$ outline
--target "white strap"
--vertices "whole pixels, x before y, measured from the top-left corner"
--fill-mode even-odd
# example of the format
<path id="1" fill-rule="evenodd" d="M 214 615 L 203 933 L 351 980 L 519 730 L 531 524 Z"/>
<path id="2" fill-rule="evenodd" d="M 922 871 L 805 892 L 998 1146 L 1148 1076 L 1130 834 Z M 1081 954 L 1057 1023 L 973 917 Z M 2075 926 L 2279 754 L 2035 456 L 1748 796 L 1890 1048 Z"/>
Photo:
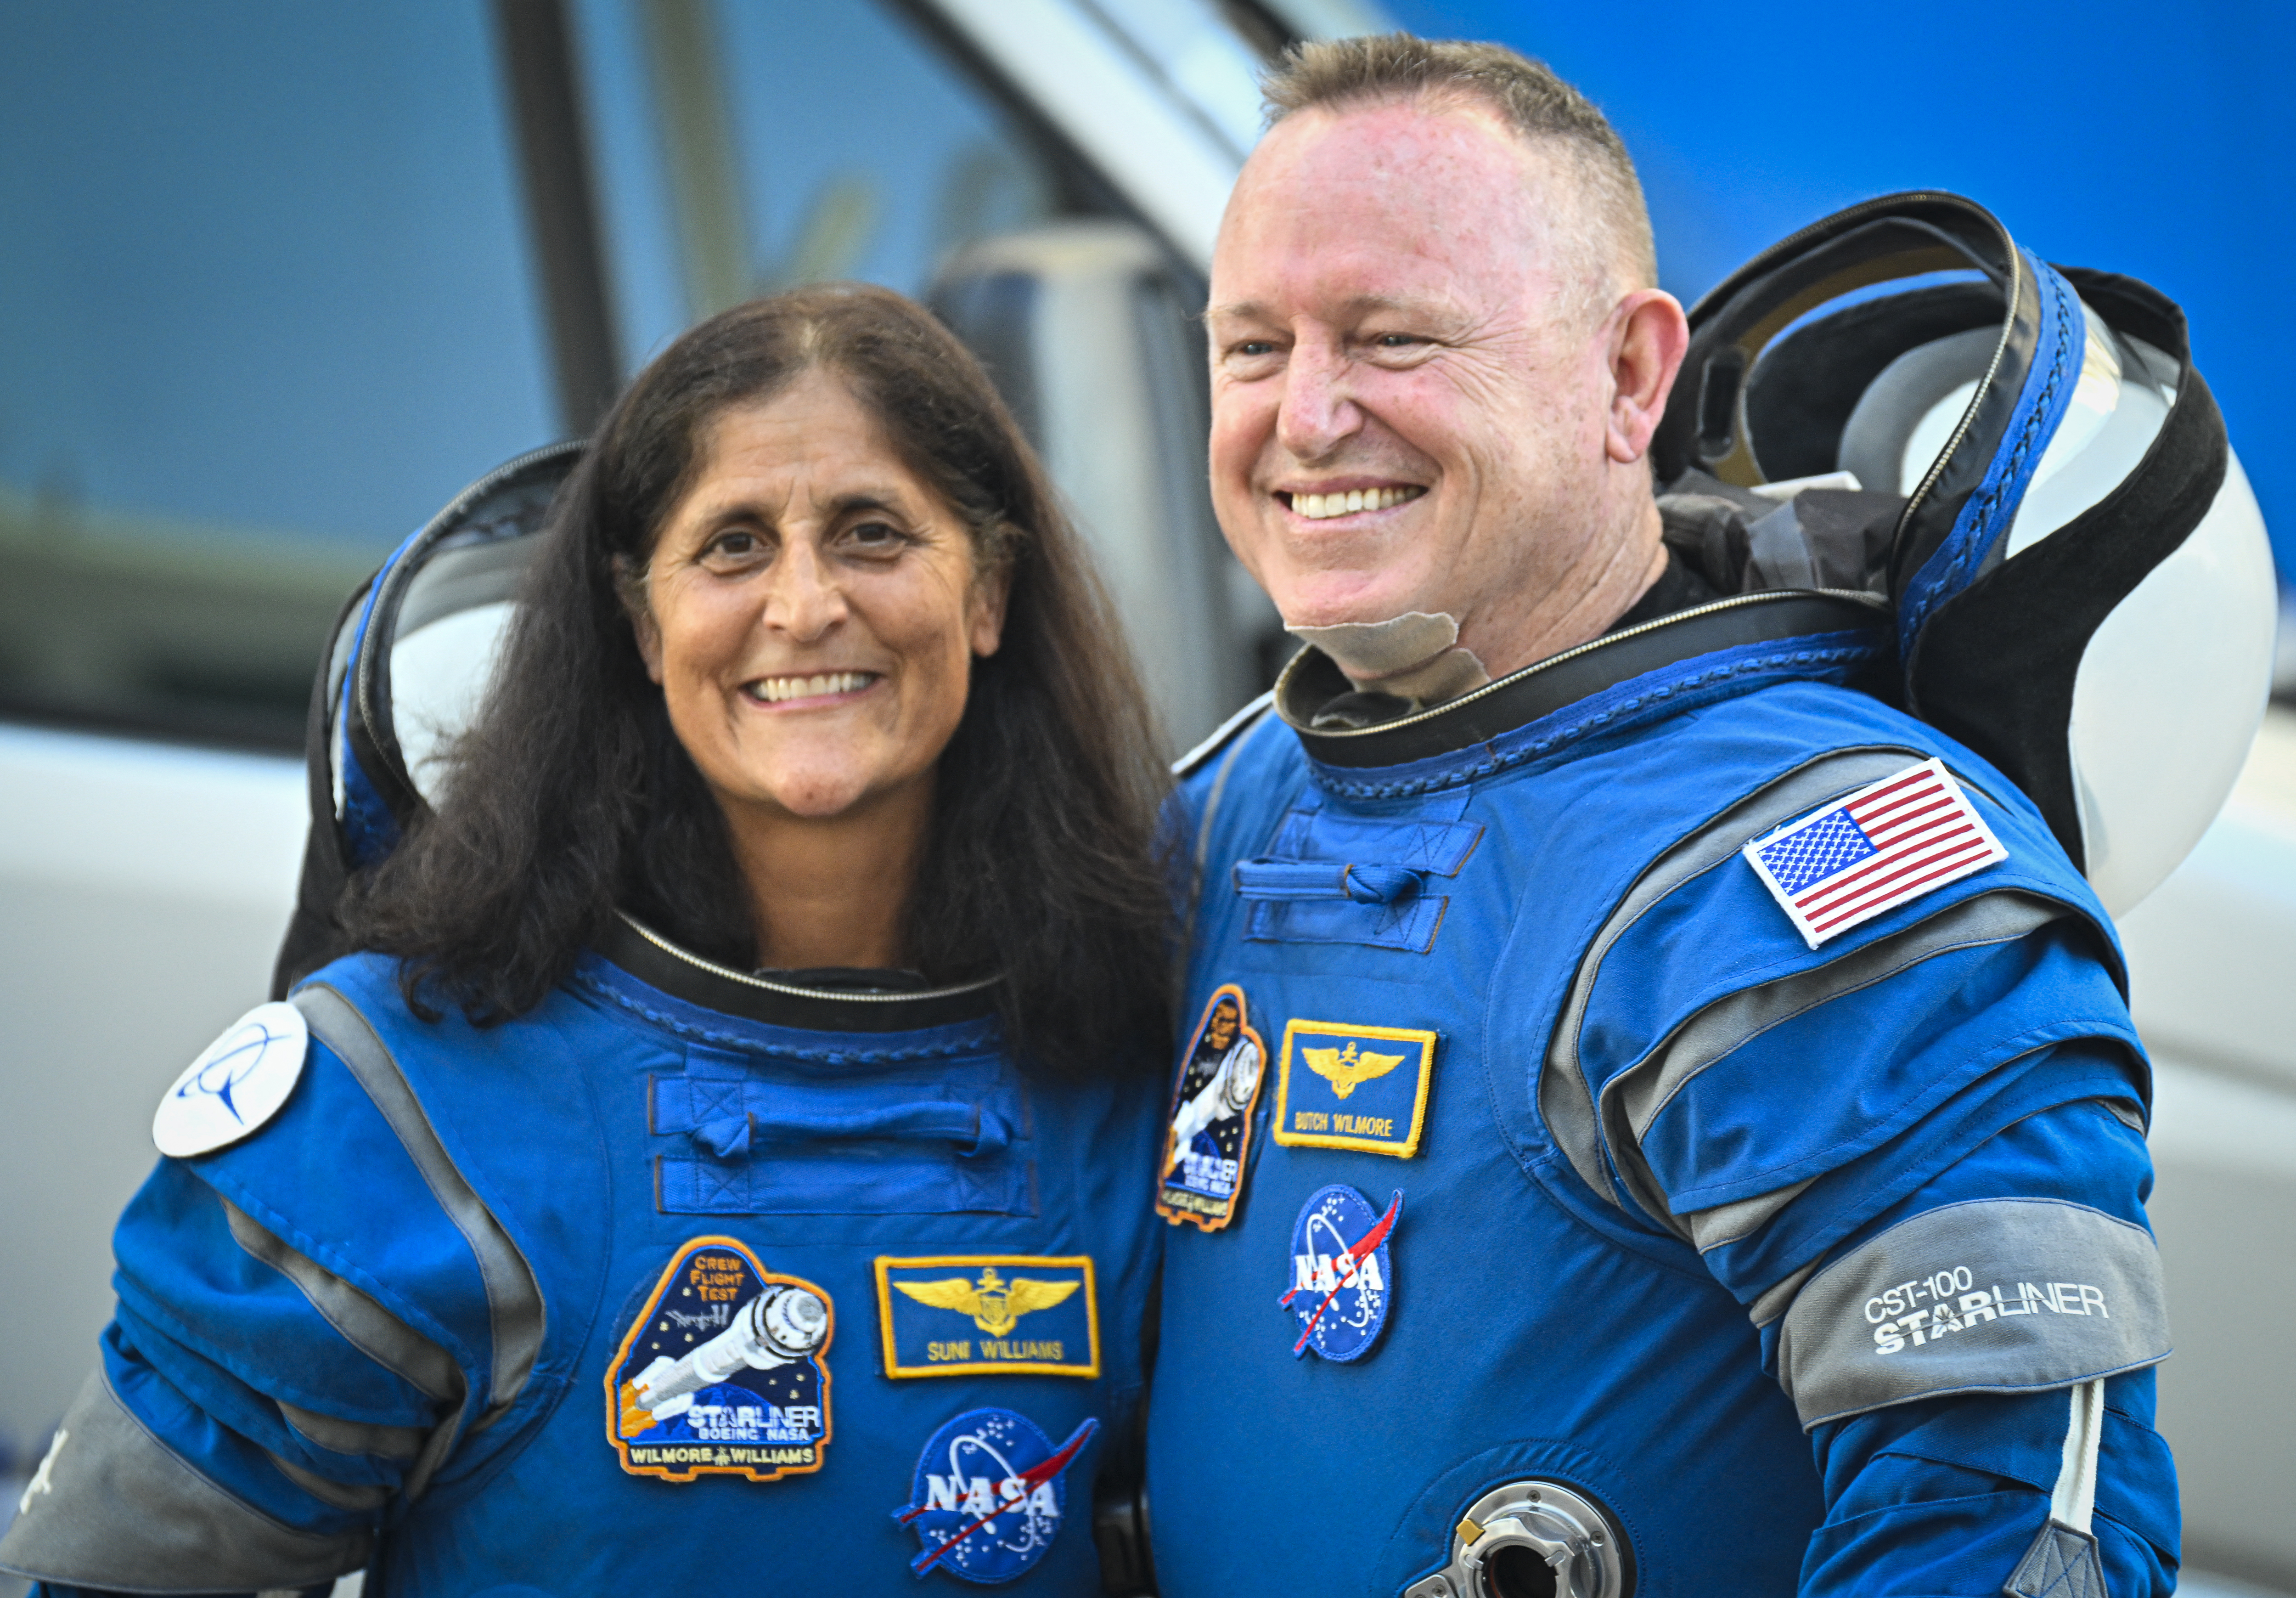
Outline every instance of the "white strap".
<path id="1" fill-rule="evenodd" d="M 2103 1380 L 2098 1378 L 2070 1388 L 2069 1429 L 2064 1438 L 2060 1472 L 2051 1499 L 2051 1519 L 2057 1523 L 2085 1534 L 2091 1534 L 2100 1441 L 2104 1419 Z"/>

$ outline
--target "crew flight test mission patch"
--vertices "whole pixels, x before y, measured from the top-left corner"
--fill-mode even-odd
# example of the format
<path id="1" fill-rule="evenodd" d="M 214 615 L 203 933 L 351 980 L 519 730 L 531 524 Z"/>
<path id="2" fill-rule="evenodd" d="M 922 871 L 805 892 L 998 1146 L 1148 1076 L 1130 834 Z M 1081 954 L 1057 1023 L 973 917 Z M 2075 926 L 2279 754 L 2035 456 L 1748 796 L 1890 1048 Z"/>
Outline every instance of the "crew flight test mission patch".
<path id="1" fill-rule="evenodd" d="M 626 1471 L 685 1484 L 706 1474 L 738 1475 L 759 1482 L 818 1470 L 831 1434 L 830 1377 L 825 1356 L 834 1328 L 828 1293 L 802 1279 L 771 1273 L 742 1242 L 721 1235 L 693 1239 L 677 1250 L 625 1337 L 606 1376 L 607 1432 Z"/>
<path id="2" fill-rule="evenodd" d="M 1169 1222 L 1190 1221 L 1207 1232 L 1226 1228 L 1236 1214 L 1249 1164 L 1249 1143 L 1266 1066 L 1265 1044 L 1250 1024 L 1248 1002 L 1241 987 L 1230 983 L 1214 990 L 1186 1052 L 1172 1100 L 1154 1207 Z"/>

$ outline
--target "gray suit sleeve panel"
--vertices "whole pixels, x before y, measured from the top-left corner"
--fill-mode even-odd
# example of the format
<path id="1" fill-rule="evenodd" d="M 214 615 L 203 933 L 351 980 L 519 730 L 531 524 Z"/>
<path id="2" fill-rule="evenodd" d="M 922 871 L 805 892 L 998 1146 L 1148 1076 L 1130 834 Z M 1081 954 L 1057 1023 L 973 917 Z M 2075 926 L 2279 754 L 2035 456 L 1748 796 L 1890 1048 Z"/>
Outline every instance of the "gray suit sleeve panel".
<path id="1" fill-rule="evenodd" d="M 2158 1249 L 2144 1228 L 2062 1198 L 2002 1198 L 1967 1200 L 1921 1212 L 1870 1239 L 1810 1276 L 1786 1310 L 1777 1345 L 1777 1375 L 1806 1428 L 1889 1405 L 1959 1393 L 2029 1391 L 2063 1387 L 2157 1363 L 2171 1351 Z"/>
<path id="2" fill-rule="evenodd" d="M 544 1339 L 546 1313 L 537 1278 L 515 1242 L 455 1165 L 390 1047 L 365 1016 L 341 993 L 322 982 L 300 987 L 291 999 L 304 1014 L 313 1034 L 341 1060 L 393 1129 L 443 1210 L 465 1238 L 485 1283 L 492 1335 L 493 1355 L 488 1406 L 472 1429 L 488 1427 L 510 1409 L 534 1373 Z"/>
<path id="3" fill-rule="evenodd" d="M 196 1594 L 304 1589 L 364 1568 L 372 1550 L 372 1534 L 363 1528 L 329 1536 L 297 1530 L 228 1493 L 161 1443 L 121 1404 L 99 1368 L 75 1399 L 0 1546 L 0 1569 L 37 1580 L 127 1594 Z"/>

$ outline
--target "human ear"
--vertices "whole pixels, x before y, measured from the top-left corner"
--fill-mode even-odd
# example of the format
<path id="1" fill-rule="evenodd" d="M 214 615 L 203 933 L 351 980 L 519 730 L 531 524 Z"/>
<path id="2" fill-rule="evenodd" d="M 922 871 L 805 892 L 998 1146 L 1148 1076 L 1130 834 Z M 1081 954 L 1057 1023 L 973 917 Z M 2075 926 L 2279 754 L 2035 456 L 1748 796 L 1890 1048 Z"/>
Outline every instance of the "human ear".
<path id="1" fill-rule="evenodd" d="M 613 564 L 614 587 L 619 599 L 633 628 L 636 643 L 650 680 L 658 686 L 662 683 L 662 647 L 660 632 L 651 609 L 644 576 L 626 556 L 616 556 Z"/>
<path id="2" fill-rule="evenodd" d="M 1010 590 L 1012 565 L 1008 560 L 977 576 L 969 603 L 971 614 L 968 642 L 974 655 L 983 657 L 993 655 L 1000 647 Z"/>
<path id="3" fill-rule="evenodd" d="M 1685 354 L 1689 337 L 1686 317 L 1678 301 L 1661 290 L 1644 289 L 1632 292 L 1620 301 L 1609 321 L 1609 365 L 1613 391 L 1604 440 L 1608 458 L 1627 465 L 1643 459 L 1661 418 L 1669 396 Z"/>

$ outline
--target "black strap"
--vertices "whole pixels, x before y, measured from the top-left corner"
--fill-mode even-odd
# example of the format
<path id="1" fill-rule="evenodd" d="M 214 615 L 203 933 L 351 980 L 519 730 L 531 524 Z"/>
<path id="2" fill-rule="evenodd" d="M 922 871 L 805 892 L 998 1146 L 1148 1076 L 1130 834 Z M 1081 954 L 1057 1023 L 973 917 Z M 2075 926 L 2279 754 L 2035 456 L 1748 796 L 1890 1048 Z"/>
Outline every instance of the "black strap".
<path id="1" fill-rule="evenodd" d="M 372 577 L 351 594 L 340 611 L 318 663 L 307 712 L 305 746 L 309 819 L 296 903 L 275 960 L 270 994 L 274 1001 L 283 1000 L 294 984 L 348 950 L 336 910 L 351 873 L 348 853 L 334 814 L 330 737 L 332 728 L 332 668 L 334 646 L 372 585 Z"/>

